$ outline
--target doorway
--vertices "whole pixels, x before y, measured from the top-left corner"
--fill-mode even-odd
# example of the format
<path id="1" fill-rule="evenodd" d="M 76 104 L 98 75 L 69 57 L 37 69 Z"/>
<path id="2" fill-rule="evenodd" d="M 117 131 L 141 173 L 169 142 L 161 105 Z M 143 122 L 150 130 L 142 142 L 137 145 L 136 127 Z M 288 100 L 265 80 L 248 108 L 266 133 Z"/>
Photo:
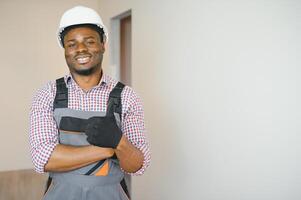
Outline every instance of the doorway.
<path id="1" fill-rule="evenodd" d="M 131 15 L 121 19 L 120 22 L 120 81 L 127 85 L 131 86 L 131 38 Z"/>
<path id="2" fill-rule="evenodd" d="M 114 65 L 114 71 L 113 73 L 117 79 L 126 85 L 131 86 L 132 84 L 132 60 L 131 62 L 132 56 L 132 19 L 131 10 L 122 13 L 116 16 L 111 19 L 111 32 L 110 34 L 112 38 L 110 41 L 110 62 L 113 67 Z"/>

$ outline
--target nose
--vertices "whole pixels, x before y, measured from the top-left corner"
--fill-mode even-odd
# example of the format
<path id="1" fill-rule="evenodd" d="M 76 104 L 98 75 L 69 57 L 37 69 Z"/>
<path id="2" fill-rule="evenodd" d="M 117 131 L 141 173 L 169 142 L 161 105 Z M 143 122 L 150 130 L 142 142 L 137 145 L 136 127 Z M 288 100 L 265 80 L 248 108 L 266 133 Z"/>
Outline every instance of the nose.
<path id="1" fill-rule="evenodd" d="M 85 43 L 81 42 L 79 44 L 78 42 L 77 48 L 77 52 L 83 52 L 87 51 L 87 45 L 86 47 Z"/>

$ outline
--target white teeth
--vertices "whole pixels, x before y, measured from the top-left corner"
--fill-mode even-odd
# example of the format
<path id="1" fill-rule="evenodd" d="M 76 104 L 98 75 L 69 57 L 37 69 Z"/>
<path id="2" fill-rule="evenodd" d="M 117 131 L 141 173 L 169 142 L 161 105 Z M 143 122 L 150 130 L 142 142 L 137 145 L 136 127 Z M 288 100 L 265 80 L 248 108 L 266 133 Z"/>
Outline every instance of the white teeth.
<path id="1" fill-rule="evenodd" d="M 89 62 L 90 58 L 91 57 L 80 57 L 82 58 L 78 58 L 77 60 L 80 64 Z"/>

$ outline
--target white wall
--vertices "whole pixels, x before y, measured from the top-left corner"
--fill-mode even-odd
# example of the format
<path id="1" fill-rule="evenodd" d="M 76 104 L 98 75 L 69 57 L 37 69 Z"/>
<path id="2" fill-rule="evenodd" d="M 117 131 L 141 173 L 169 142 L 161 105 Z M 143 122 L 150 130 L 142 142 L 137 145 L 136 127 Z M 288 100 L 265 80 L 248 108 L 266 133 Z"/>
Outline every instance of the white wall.
<path id="1" fill-rule="evenodd" d="M 56 33 L 60 18 L 65 10 L 79 4 L 86 5 L 97 9 L 100 3 L 96 0 L 75 0 L 53 1 L 29 0 L 25 1 L 21 0 L 0 0 L 0 56 L 1 60 L 0 65 L 1 77 L 0 81 L 1 89 L 1 96 L 0 101 L 1 109 L 0 114 L 1 132 L 0 171 L 27 168 L 32 168 L 29 152 L 28 132 L 29 130 L 29 111 L 32 97 L 35 91 L 48 81 L 60 77 L 67 72 L 67 67 L 65 63 L 63 52 L 59 47 L 56 38 Z"/>
<path id="2" fill-rule="evenodd" d="M 153 200 L 179 199 L 226 200 L 301 200 L 300 145 L 301 141 L 300 110 L 300 60 L 300 18 L 297 18 L 297 11 L 300 11 L 301 2 L 297 0 L 256 0 L 252 1 L 192 0 L 181 1 L 169 0 L 162 1 L 156 0 L 127 0 L 122 1 L 112 0 L 100 0 L 100 12 L 106 24 L 110 25 L 110 18 L 132 8 L 132 54 L 133 86 L 144 99 L 148 132 L 152 148 L 152 165 L 144 176 L 133 178 L 134 199 Z M 109 50 L 104 64 L 109 67 Z"/>

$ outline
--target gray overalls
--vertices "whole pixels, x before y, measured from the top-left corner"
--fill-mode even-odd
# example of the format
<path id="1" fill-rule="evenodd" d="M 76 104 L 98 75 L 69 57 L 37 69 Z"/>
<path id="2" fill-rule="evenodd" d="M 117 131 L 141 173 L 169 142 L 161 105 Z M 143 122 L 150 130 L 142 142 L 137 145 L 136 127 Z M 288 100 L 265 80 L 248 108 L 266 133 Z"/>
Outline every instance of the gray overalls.
<path id="1" fill-rule="evenodd" d="M 44 200 L 127 200 L 128 198 L 124 190 L 121 186 L 121 180 L 124 187 L 124 173 L 120 168 L 118 160 L 113 158 L 109 159 L 103 160 L 75 170 L 61 173 L 49 173 L 49 175 L 52 179 L 52 184 L 45 194 Z M 59 143 L 74 146 L 82 146 L 91 145 L 86 141 L 87 136 L 83 131 L 86 124 L 82 122 L 87 122 L 90 117 L 103 116 L 110 114 L 114 114 L 118 125 L 120 127 L 121 100 L 120 95 L 124 85 L 119 82 L 111 92 L 108 104 L 107 113 L 103 112 L 85 111 L 75 110 L 68 108 L 68 91 L 64 79 L 62 78 L 56 81 L 57 90 L 54 102 L 54 117 L 59 128 Z"/>

